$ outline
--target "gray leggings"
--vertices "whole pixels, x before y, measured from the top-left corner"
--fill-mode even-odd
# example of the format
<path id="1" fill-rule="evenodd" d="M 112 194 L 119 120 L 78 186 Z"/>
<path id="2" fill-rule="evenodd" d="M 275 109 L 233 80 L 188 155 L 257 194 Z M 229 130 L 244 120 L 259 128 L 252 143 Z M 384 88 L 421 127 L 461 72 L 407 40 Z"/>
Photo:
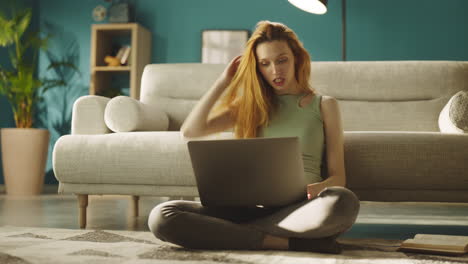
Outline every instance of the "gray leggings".
<path id="1" fill-rule="evenodd" d="M 359 210 L 359 201 L 354 193 L 343 187 L 334 186 L 324 189 L 316 198 L 278 208 L 249 207 L 245 208 L 219 207 L 215 208 L 202 206 L 200 202 L 186 201 L 169 201 L 158 205 L 151 211 L 148 221 L 149 228 L 156 237 L 164 241 L 170 242 L 187 248 L 208 249 L 230 249 L 253 250 L 261 248 L 265 234 L 289 238 L 319 238 L 333 236 L 337 236 L 351 228 L 357 217 Z"/>

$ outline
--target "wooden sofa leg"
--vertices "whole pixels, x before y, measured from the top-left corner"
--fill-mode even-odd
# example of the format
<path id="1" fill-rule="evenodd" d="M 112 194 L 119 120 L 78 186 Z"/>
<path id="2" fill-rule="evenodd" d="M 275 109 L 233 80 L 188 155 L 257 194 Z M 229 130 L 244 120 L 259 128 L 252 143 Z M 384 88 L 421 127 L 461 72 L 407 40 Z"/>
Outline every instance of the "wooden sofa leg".
<path id="1" fill-rule="evenodd" d="M 140 197 L 138 196 L 132 196 L 132 205 L 133 217 L 138 217 L 139 215 L 139 201 Z"/>
<path id="2" fill-rule="evenodd" d="M 88 203 L 88 195 L 86 194 L 78 194 L 77 197 L 78 197 L 79 211 L 79 224 L 82 229 L 86 228 L 87 209 Z"/>

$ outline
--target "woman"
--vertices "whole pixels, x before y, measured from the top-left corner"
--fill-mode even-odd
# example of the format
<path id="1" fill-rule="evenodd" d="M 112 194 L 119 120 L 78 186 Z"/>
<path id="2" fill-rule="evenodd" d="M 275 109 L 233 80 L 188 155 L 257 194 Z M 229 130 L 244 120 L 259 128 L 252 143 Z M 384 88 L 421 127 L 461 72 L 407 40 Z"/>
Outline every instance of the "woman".
<path id="1" fill-rule="evenodd" d="M 243 55 L 233 59 L 208 92 L 203 96 L 184 122 L 181 131 L 185 137 L 197 137 L 233 128 L 237 138 L 298 136 L 302 147 L 305 172 L 309 182 L 307 186 L 307 197 L 301 202 L 280 208 L 213 208 L 203 207 L 199 202 L 187 201 L 170 201 L 160 204 L 152 210 L 148 221 L 150 230 L 160 239 L 189 248 L 216 249 L 256 249 L 305 250 L 330 253 L 340 253 L 340 248 L 335 238 L 350 228 L 355 221 L 359 210 L 359 201 L 353 193 L 345 188 L 345 175 L 343 147 L 343 133 L 337 101 L 333 97 L 319 95 L 309 86 L 310 68 L 310 57 L 294 32 L 283 24 L 260 21 L 247 44 Z M 326 166 L 329 175 L 325 181 L 321 176 L 322 153 L 326 153 Z M 221 103 L 214 109 L 216 102 Z"/>

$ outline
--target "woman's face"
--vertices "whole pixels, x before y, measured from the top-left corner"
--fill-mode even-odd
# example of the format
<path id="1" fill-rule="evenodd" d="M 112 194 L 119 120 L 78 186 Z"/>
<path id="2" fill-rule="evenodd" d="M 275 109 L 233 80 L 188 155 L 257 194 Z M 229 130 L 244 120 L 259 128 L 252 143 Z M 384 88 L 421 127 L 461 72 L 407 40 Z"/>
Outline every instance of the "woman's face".
<path id="1" fill-rule="evenodd" d="M 295 77 L 295 58 L 289 46 L 286 41 L 272 41 L 270 42 L 263 42 L 256 47 L 257 62 L 258 68 L 264 78 L 275 91 L 275 93 L 280 94 L 297 93 L 297 81 Z"/>

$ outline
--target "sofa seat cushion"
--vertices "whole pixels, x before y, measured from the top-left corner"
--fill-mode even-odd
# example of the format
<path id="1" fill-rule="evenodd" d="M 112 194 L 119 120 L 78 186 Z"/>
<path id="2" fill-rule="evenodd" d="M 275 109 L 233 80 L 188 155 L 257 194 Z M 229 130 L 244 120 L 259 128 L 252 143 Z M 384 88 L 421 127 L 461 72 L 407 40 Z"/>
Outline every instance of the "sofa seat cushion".
<path id="1" fill-rule="evenodd" d="M 183 137 L 179 131 L 156 131 L 152 132 L 130 132 L 99 135 L 70 135 L 62 136 L 56 143 L 53 153 L 53 165 L 56 178 L 62 183 L 113 184 L 171 186 L 192 186 L 196 185 L 187 145 L 188 139 Z M 233 139 L 233 132 L 225 132 L 189 140 Z"/>
<path id="2" fill-rule="evenodd" d="M 167 186 L 144 184 L 135 185 L 125 184 L 98 184 L 76 183 L 60 183 L 58 191 L 59 193 L 68 194 L 70 193 L 75 194 L 102 195 L 110 194 L 111 195 L 124 195 L 147 196 L 172 197 L 199 197 L 198 191 L 196 186 Z"/>
<path id="3" fill-rule="evenodd" d="M 101 135 L 67 135 L 60 138 L 57 142 L 53 153 L 54 169 L 57 178 L 60 182 L 69 183 L 110 184 L 127 184 L 136 185 L 140 184 L 163 185 L 173 185 L 194 186 L 195 182 L 186 143 L 179 132 L 165 132 L 138 132 L 116 133 Z"/>
<path id="4" fill-rule="evenodd" d="M 468 155 L 468 134 L 445 134 L 437 132 L 345 132 L 345 163 L 348 187 L 353 190 L 416 190 L 420 191 L 425 190 L 439 191 L 444 190 L 468 190 L 468 171 L 465 166 Z"/>

